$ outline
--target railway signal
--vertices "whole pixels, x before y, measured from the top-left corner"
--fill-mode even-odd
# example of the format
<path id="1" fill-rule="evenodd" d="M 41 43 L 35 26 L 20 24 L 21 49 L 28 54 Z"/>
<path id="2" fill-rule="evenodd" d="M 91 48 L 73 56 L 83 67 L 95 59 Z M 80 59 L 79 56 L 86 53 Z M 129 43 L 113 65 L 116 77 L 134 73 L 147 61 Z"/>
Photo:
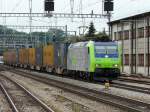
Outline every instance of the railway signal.
<path id="1" fill-rule="evenodd" d="M 113 0 L 105 0 L 104 3 L 104 11 L 113 11 L 114 9 L 114 5 Z"/>
<path id="2" fill-rule="evenodd" d="M 114 4 L 113 0 L 104 0 L 104 11 L 106 11 L 108 16 L 108 22 L 110 23 L 111 19 L 111 11 L 115 10 L 114 9 Z M 109 25 L 109 37 L 111 37 L 111 29 L 110 24 Z"/>
<path id="3" fill-rule="evenodd" d="M 45 11 L 51 12 L 49 11 L 54 11 L 54 0 L 45 0 L 45 5 L 44 3 Z"/>

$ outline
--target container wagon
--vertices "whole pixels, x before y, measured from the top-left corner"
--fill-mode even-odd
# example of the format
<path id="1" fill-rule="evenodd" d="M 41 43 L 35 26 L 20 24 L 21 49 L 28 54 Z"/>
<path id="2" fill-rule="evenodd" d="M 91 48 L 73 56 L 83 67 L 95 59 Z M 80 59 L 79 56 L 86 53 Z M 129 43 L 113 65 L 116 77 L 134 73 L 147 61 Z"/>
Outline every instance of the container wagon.
<path id="1" fill-rule="evenodd" d="M 63 74 L 67 72 L 67 51 L 69 44 L 65 43 L 55 43 L 54 46 L 54 60 L 55 72 L 58 74 Z"/>
<path id="2" fill-rule="evenodd" d="M 20 67 L 28 68 L 26 67 L 28 67 L 29 59 L 29 50 L 25 48 L 21 49 L 19 51 L 19 61 Z"/>
<path id="3" fill-rule="evenodd" d="M 19 50 L 17 49 L 13 49 L 12 52 L 12 65 L 16 67 L 18 66 L 19 62 Z"/>
<path id="4" fill-rule="evenodd" d="M 43 48 L 41 47 L 37 47 L 39 48 L 35 48 L 35 53 L 36 57 L 35 55 L 36 64 L 35 69 L 38 70 L 43 70 Z"/>
<path id="5" fill-rule="evenodd" d="M 8 63 L 11 67 L 13 65 L 14 59 L 14 55 L 13 51 L 9 50 L 7 54 L 8 55 L 7 59 L 8 57 Z"/>
<path id="6" fill-rule="evenodd" d="M 24 63 L 23 60 L 24 55 L 23 51 L 24 53 L 23 49 L 19 49 L 19 66 L 22 67 L 23 67 Z"/>
<path id="7" fill-rule="evenodd" d="M 3 53 L 3 58 L 4 64 L 8 64 L 8 52 L 7 51 Z"/>
<path id="8" fill-rule="evenodd" d="M 29 68 L 34 69 L 36 65 L 36 61 L 35 48 L 29 48 L 28 51 L 28 59 L 29 59 L 28 63 L 28 67 L 31 67 Z"/>
<path id="9" fill-rule="evenodd" d="M 51 44 L 49 45 L 44 47 L 43 50 L 43 68 L 48 72 L 53 72 L 54 70 L 54 48 L 53 44 Z"/>

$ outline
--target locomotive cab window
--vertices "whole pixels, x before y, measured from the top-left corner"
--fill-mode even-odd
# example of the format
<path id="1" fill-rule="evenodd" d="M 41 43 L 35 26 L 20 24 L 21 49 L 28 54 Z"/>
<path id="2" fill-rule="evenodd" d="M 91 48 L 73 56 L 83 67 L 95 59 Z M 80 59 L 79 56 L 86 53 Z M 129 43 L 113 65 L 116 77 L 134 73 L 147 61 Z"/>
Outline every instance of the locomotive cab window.
<path id="1" fill-rule="evenodd" d="M 107 54 L 117 54 L 118 53 L 118 49 L 117 46 L 107 46 Z"/>
<path id="2" fill-rule="evenodd" d="M 95 50 L 96 54 L 106 54 L 106 47 L 104 46 L 95 46 Z"/>

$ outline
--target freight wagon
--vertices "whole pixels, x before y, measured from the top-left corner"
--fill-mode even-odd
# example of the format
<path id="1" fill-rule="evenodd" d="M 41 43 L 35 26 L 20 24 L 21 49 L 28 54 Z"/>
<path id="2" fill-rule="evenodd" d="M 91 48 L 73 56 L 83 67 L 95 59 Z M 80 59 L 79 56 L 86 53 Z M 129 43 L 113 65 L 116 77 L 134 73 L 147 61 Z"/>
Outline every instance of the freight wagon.
<path id="1" fill-rule="evenodd" d="M 34 69 L 36 65 L 36 57 L 35 52 L 36 54 L 35 49 L 36 48 L 29 48 L 28 51 L 28 57 L 29 61 L 28 62 L 28 66 L 32 69 Z"/>
<path id="2" fill-rule="evenodd" d="M 21 49 L 19 51 L 19 66 L 22 67 L 27 68 L 28 67 L 29 59 L 29 50 L 25 48 Z"/>
<path id="3" fill-rule="evenodd" d="M 5 58 L 8 65 L 12 65 L 13 63 L 13 51 L 7 51 L 5 55 L 7 57 Z"/>
<path id="4" fill-rule="evenodd" d="M 43 68 L 43 48 L 41 47 L 39 47 L 35 49 L 35 64 L 36 62 L 35 69 L 38 70 L 42 70 Z"/>
<path id="5" fill-rule="evenodd" d="M 13 51 L 12 49 L 12 65 L 17 67 L 19 63 L 19 50 L 18 49 L 14 49 Z"/>
<path id="6" fill-rule="evenodd" d="M 3 53 L 3 58 L 4 64 L 8 64 L 8 52 L 7 51 Z"/>
<path id="7" fill-rule="evenodd" d="M 58 74 L 63 74 L 67 72 L 67 53 L 69 44 L 67 43 L 55 43 L 54 46 L 54 58 L 55 56 L 54 60 L 54 64 L 55 72 Z"/>
<path id="8" fill-rule="evenodd" d="M 23 67 L 24 64 L 23 61 L 24 54 L 23 51 L 24 53 L 23 49 L 19 49 L 19 66 L 22 67 Z"/>
<path id="9" fill-rule="evenodd" d="M 48 72 L 53 72 L 54 70 L 54 48 L 53 44 L 51 44 L 49 45 L 44 47 L 43 50 L 43 68 Z"/>

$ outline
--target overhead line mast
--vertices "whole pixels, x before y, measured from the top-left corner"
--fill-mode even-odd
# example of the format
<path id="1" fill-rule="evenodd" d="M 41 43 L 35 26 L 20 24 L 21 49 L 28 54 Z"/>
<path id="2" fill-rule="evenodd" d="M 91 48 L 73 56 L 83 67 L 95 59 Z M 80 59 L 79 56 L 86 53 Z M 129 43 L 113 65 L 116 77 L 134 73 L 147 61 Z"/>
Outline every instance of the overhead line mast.
<path id="1" fill-rule="evenodd" d="M 74 0 L 70 0 L 71 12 L 72 15 L 74 12 Z"/>
<path id="2" fill-rule="evenodd" d="M 70 2 L 71 14 L 74 14 L 74 0 L 70 0 Z M 71 20 L 73 21 L 73 16 Z"/>
<path id="3" fill-rule="evenodd" d="M 29 20 L 30 32 L 30 36 L 31 44 L 33 44 L 32 33 L 32 0 L 29 0 L 29 14 L 30 12 Z"/>

